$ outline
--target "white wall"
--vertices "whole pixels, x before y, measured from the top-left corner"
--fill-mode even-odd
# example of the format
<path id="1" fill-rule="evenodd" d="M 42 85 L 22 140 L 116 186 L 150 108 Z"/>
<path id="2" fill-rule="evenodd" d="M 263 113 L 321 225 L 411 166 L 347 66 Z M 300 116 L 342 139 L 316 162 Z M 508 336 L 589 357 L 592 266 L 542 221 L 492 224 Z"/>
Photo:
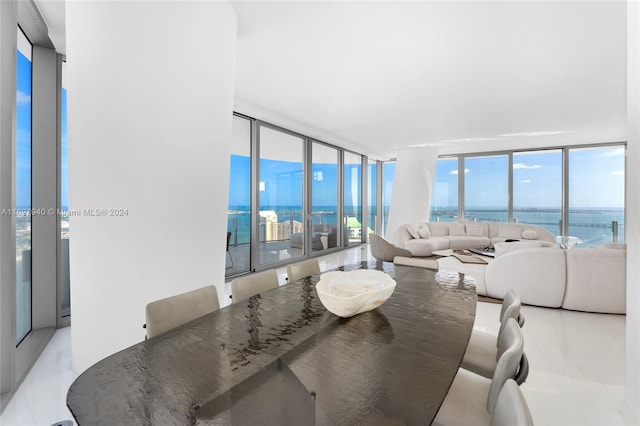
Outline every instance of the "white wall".
<path id="1" fill-rule="evenodd" d="M 393 242 L 395 233 L 399 226 L 407 223 L 427 221 L 429 215 L 438 154 L 437 148 L 420 148 L 406 149 L 399 152 L 397 158 L 389 211 L 389 217 L 385 237 L 388 241 Z"/>
<path id="2" fill-rule="evenodd" d="M 69 201 L 71 210 L 96 209 L 128 209 L 125 217 L 72 217 L 70 223 L 72 353 L 74 369 L 79 372 L 108 355 L 144 339 L 145 304 L 150 301 L 213 283 L 221 290 L 224 282 L 228 179 L 237 24 L 234 10 L 229 2 L 68 2 L 66 6 L 69 167 Z"/>
<path id="3" fill-rule="evenodd" d="M 640 28 L 640 7 L 637 1 L 627 1 L 627 9 L 628 87 L 628 129 L 626 179 L 626 213 L 625 222 L 627 246 L 627 312 L 626 331 L 627 335 L 626 350 L 626 400 L 635 418 L 640 420 L 640 267 L 640 193 L 639 189 L 640 175 Z"/>

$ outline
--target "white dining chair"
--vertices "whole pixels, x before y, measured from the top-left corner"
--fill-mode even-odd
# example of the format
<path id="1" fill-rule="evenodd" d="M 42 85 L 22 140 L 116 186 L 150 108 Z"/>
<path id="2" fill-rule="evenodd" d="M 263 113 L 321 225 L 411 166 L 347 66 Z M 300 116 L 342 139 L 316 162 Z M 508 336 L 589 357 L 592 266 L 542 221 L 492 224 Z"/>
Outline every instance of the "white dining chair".
<path id="1" fill-rule="evenodd" d="M 495 409 L 491 419 L 490 426 L 533 426 L 533 420 L 526 400 L 518 384 L 512 379 L 508 379 L 502 387 L 497 400 Z"/>
<path id="2" fill-rule="evenodd" d="M 446 397 L 432 424 L 437 425 L 455 425 L 464 426 L 489 425 L 491 421 L 491 416 L 494 411 L 500 390 L 506 381 L 515 376 L 523 351 L 524 342 L 521 329 L 513 318 L 509 318 L 503 332 L 506 349 L 501 356 L 492 378 L 489 379 L 464 369 L 459 369 Z"/>
<path id="3" fill-rule="evenodd" d="M 146 305 L 146 324 L 142 327 L 146 328 L 146 337 L 151 338 L 209 313 L 218 310 L 220 306 L 216 286 L 210 285 L 198 289 L 162 299 L 154 301 Z"/>
<path id="4" fill-rule="evenodd" d="M 500 328 L 497 336 L 477 329 L 473 330 L 462 362 L 461 367 L 488 378 L 492 377 L 502 352 L 500 342 L 502 337 L 503 331 L 508 319 L 512 318 L 518 321 L 521 328 L 524 324 L 524 316 L 521 310 L 521 302 L 518 293 L 513 289 L 508 289 L 504 297 L 501 309 L 500 318 Z M 519 384 L 523 384 L 527 377 L 529 369 L 528 360 L 525 353 L 523 354 L 515 381 Z"/>
<path id="5" fill-rule="evenodd" d="M 269 270 L 252 274 L 234 279 L 231 283 L 232 299 L 234 303 L 244 300 L 261 293 L 279 286 L 278 276 L 275 269 L 271 269 Z"/>
<path id="6" fill-rule="evenodd" d="M 320 268 L 319 263 L 317 259 L 309 259 L 307 260 L 288 265 L 287 268 L 287 278 L 288 282 L 293 282 L 306 277 L 317 274 L 320 274 Z"/>

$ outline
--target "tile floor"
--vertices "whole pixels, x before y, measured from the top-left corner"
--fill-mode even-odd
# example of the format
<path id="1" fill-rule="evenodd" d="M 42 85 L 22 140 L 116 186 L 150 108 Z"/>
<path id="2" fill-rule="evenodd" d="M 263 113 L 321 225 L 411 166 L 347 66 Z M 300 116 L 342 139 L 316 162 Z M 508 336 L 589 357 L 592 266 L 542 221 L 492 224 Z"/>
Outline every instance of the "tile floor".
<path id="1" fill-rule="evenodd" d="M 522 387 L 536 425 L 633 425 L 638 424 L 624 404 L 625 316 L 593 314 L 524 306 L 526 321 L 524 328 L 525 348 L 531 367 L 528 380 Z M 65 406 L 66 393 L 75 376 L 71 368 L 70 340 L 70 328 L 57 330 L 49 344 L 0 417 L 0 426 L 37 425 L 49 426 L 73 418 Z M 322 271 L 345 264 L 355 263 L 371 256 L 366 245 L 319 258 Z M 500 304 L 478 303 L 475 327 L 497 334 Z M 285 282 L 286 270 L 278 269 L 281 284 Z"/>

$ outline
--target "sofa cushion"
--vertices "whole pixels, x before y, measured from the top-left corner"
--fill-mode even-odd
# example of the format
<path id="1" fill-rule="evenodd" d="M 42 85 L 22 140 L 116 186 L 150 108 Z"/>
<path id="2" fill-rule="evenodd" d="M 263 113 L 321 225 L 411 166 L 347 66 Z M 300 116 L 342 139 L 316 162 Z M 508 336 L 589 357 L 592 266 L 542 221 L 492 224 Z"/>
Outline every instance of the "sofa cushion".
<path id="1" fill-rule="evenodd" d="M 498 237 L 509 239 L 518 239 L 522 238 L 522 225 L 512 224 L 500 223 L 498 227 Z"/>
<path id="2" fill-rule="evenodd" d="M 433 251 L 446 249 L 449 248 L 449 242 L 446 238 L 438 237 L 432 237 L 428 239 L 413 239 L 405 242 L 404 247 L 410 251 L 413 256 L 432 256 Z"/>
<path id="3" fill-rule="evenodd" d="M 425 224 L 419 228 L 419 234 L 420 238 L 425 239 L 427 239 L 431 237 L 431 233 L 428 226 Z"/>
<path id="4" fill-rule="evenodd" d="M 466 235 L 473 236 L 484 236 L 483 230 L 483 226 L 480 224 L 466 224 L 465 227 Z"/>
<path id="5" fill-rule="evenodd" d="M 494 245 L 495 251 L 495 257 L 499 257 L 506 253 L 519 249 L 525 248 L 538 247 L 543 247 L 543 241 L 519 241 L 517 242 L 499 242 Z"/>
<path id="6" fill-rule="evenodd" d="M 523 239 L 530 240 L 536 240 L 538 237 L 537 231 L 529 229 L 524 229 L 526 230 L 523 230 L 521 235 Z"/>
<path id="7" fill-rule="evenodd" d="M 420 237 L 419 230 L 421 226 L 424 226 L 424 224 L 418 223 L 410 223 L 412 224 L 407 224 L 406 227 L 410 235 L 415 239 L 421 238 Z"/>
<path id="8" fill-rule="evenodd" d="M 453 236 L 462 236 L 466 235 L 465 226 L 464 224 L 451 224 L 449 227 L 449 231 L 448 235 Z"/>
<path id="9" fill-rule="evenodd" d="M 449 241 L 449 248 L 454 249 L 465 249 L 475 247 L 485 247 L 489 245 L 490 241 L 488 237 L 480 237 L 464 235 L 465 236 L 450 236 L 446 237 Z"/>
<path id="10" fill-rule="evenodd" d="M 444 222 L 430 222 L 428 225 L 430 232 L 432 237 L 440 237 L 449 235 L 449 229 L 450 223 Z"/>

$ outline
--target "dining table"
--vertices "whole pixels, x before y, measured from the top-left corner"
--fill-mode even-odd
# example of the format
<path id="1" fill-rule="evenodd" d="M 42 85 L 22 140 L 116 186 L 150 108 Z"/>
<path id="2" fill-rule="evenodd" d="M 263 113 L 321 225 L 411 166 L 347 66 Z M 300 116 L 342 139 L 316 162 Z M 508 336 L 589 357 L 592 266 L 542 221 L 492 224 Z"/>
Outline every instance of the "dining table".
<path id="1" fill-rule="evenodd" d="M 297 280 L 228 306 L 106 357 L 83 372 L 71 385 L 67 394 L 67 405 L 79 425 L 421 425 L 428 425 L 433 421 L 461 364 L 473 327 L 477 298 L 473 280 L 454 273 L 442 273 L 426 268 L 395 265 L 389 262 L 365 261 L 337 268 L 341 270 L 372 269 L 383 271 L 397 282 L 391 298 L 376 309 L 347 318 L 338 317 L 324 308 L 314 288 L 322 274 Z"/>

